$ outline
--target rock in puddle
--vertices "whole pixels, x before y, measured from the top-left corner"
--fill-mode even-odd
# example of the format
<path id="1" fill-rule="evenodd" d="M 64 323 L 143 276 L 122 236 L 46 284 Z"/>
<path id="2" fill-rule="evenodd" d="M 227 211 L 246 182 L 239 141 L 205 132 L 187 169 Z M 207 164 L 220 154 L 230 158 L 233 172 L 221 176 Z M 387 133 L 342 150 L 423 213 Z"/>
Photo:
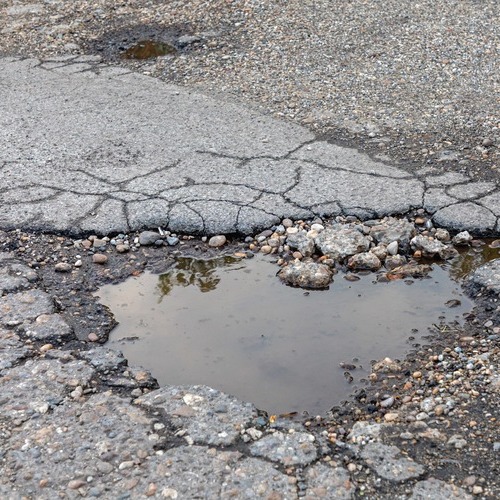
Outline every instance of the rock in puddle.
<path id="1" fill-rule="evenodd" d="M 278 277 L 287 284 L 291 286 L 309 289 L 326 289 L 331 282 L 333 274 L 331 270 L 328 266 L 311 261 L 296 261 L 282 268 L 278 273 Z"/>
<path id="2" fill-rule="evenodd" d="M 223 235 L 216 235 L 211 237 L 208 243 L 209 246 L 215 248 L 221 247 L 225 244 L 227 240 L 225 236 Z"/>
<path id="3" fill-rule="evenodd" d="M 370 245 L 370 239 L 354 228 L 339 226 L 332 226 L 334 227 L 324 229 L 316 238 L 316 246 L 320 249 L 323 254 L 335 260 L 342 260 L 357 253 L 369 251 Z"/>

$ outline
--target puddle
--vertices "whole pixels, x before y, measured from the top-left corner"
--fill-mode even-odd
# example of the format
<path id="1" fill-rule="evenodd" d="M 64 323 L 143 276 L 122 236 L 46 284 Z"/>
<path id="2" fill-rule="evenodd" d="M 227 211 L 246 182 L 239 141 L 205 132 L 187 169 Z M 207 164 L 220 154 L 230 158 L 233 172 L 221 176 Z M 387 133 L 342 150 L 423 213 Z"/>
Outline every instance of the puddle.
<path id="1" fill-rule="evenodd" d="M 227 257 L 206 261 L 180 257 L 175 268 L 162 275 L 145 274 L 118 285 L 107 285 L 99 290 L 100 301 L 110 307 L 120 324 L 111 333 L 109 346 L 122 350 L 131 363 L 148 367 L 161 384 L 205 384 L 235 395 L 271 413 L 281 413 L 306 410 L 314 414 L 321 414 L 348 397 L 362 378 L 368 376 L 371 361 L 387 356 L 400 359 L 428 333 L 432 325 L 442 322 L 462 321 L 463 314 L 473 308 L 471 301 L 464 296 L 458 283 L 450 278 L 448 271 L 435 264 L 429 279 L 398 280 L 387 283 L 376 283 L 376 274 L 361 276 L 359 281 L 347 281 L 342 273 L 337 274 L 329 290 L 307 292 L 284 285 L 275 277 L 278 267 L 259 255 L 246 261 Z M 463 268 L 456 264 L 456 274 L 461 275 Z M 348 366 L 340 367 L 344 363 L 356 365 L 355 370 Z"/>
<path id="2" fill-rule="evenodd" d="M 123 54 L 124 59 L 135 59 L 144 60 L 175 53 L 176 49 L 172 46 L 166 43 L 152 40 L 143 40 L 128 48 Z"/>

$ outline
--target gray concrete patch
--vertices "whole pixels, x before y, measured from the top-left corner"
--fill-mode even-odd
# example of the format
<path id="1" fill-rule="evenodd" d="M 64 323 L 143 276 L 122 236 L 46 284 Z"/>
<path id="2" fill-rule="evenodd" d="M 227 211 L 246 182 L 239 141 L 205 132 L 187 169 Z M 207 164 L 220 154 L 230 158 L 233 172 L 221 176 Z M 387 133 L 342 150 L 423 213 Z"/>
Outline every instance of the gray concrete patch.
<path id="1" fill-rule="evenodd" d="M 0 58 L 0 173 L 3 181 L 0 187 L 0 228 L 78 234 L 108 234 L 159 226 L 183 233 L 247 233 L 264 228 L 285 217 L 295 218 L 344 214 L 365 218 L 405 213 L 421 206 L 434 213 L 441 225 L 455 230 L 470 229 L 479 220 L 479 233 L 498 233 L 498 187 L 493 183 L 464 184 L 470 178 L 458 173 L 416 177 L 406 170 L 375 160 L 360 152 L 317 140 L 305 128 L 259 114 L 237 105 L 223 102 L 120 68 L 106 67 L 96 59 L 70 56 L 42 62 L 35 59 Z M 474 203 L 480 195 L 482 207 Z"/>

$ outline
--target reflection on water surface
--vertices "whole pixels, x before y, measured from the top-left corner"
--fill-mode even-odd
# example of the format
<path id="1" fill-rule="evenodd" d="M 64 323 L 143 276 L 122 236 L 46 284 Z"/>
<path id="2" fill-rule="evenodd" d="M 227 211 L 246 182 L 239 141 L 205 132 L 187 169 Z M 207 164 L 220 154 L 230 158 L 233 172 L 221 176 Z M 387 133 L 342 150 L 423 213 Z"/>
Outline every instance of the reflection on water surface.
<path id="1" fill-rule="evenodd" d="M 181 257 L 169 271 L 159 276 L 147 273 L 118 285 L 108 285 L 98 290 L 101 301 L 110 307 L 120 324 L 111 334 L 110 345 L 122 350 L 131 363 L 148 367 L 161 384 L 206 384 L 235 395 L 273 413 L 307 410 L 312 413 L 321 413 L 348 396 L 359 381 L 369 373 L 370 361 L 387 356 L 400 359 L 434 322 L 459 320 L 473 306 L 446 270 L 435 264 L 429 279 L 399 280 L 388 283 L 376 283 L 375 275 L 360 276 L 360 281 L 349 282 L 338 273 L 329 290 L 308 292 L 284 286 L 275 276 L 278 267 L 263 258 L 239 260 L 232 257 L 204 260 Z M 473 264 L 468 261 L 480 258 L 475 254 L 464 254 L 462 263 L 455 262 L 451 267 L 453 276 L 459 276 Z M 340 368 L 339 363 L 355 364 L 356 370 Z M 137 341 L 119 340 L 137 336 Z"/>

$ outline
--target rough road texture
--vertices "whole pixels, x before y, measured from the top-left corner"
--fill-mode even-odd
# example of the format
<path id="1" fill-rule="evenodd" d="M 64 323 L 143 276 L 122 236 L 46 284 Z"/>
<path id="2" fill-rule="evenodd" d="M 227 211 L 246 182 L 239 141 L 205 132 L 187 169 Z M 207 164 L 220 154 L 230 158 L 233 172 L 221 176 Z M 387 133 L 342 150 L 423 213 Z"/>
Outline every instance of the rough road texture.
<path id="1" fill-rule="evenodd" d="M 152 78 L 100 64 L 98 57 L 61 57 L 46 61 L 7 58 L 0 60 L 0 174 L 0 228 L 68 232 L 72 234 L 124 232 L 138 228 L 160 226 L 187 233 L 247 233 L 277 223 L 282 217 L 303 218 L 318 215 L 353 215 L 363 218 L 405 213 L 420 206 L 433 215 L 437 224 L 456 230 L 473 230 L 475 234 L 500 233 L 500 193 L 495 182 L 474 182 L 462 173 L 440 174 L 424 169 L 414 174 L 352 150 L 316 140 L 306 129 L 161 82 Z"/>

